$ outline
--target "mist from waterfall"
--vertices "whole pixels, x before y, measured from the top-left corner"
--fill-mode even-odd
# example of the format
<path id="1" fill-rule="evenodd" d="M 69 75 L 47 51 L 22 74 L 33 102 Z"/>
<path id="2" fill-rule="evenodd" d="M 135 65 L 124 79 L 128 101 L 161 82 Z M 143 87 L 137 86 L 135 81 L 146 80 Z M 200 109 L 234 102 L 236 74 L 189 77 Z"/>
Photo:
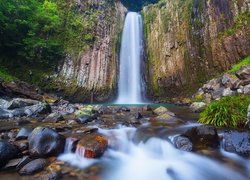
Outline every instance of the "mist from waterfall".
<path id="1" fill-rule="evenodd" d="M 118 104 L 139 104 L 143 103 L 143 91 L 144 93 L 142 74 L 142 69 L 143 47 L 143 38 L 142 19 L 141 15 L 135 12 L 129 12 L 126 17 L 123 31 L 120 55 L 120 68 L 118 88 L 118 97 L 115 103 Z"/>

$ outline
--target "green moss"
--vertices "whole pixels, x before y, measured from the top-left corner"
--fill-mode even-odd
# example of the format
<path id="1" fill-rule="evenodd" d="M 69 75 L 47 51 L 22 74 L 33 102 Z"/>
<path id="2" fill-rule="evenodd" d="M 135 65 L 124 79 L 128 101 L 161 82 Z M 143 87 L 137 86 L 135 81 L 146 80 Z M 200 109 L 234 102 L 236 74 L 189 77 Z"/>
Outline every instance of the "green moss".
<path id="1" fill-rule="evenodd" d="M 201 114 L 201 118 L 199 120 L 200 123 L 211 124 L 221 127 L 234 127 L 234 128 L 238 127 L 242 127 L 246 125 L 247 117 L 247 110 L 248 106 L 250 103 L 250 96 L 233 96 L 229 97 L 223 97 L 221 100 L 215 101 L 208 106 L 207 107 Z"/>
<path id="2" fill-rule="evenodd" d="M 250 24 L 250 11 L 246 11 L 246 12 L 239 14 L 236 18 L 235 22 L 233 26 L 227 29 L 220 33 L 219 34 L 219 38 L 230 36 L 234 34 L 235 34 L 236 31 L 245 27 Z"/>
<path id="3" fill-rule="evenodd" d="M 250 56 L 249 56 L 245 58 L 241 61 L 241 62 L 233 66 L 228 72 L 233 73 L 239 70 L 242 66 L 246 65 L 250 65 Z"/>
<path id="4" fill-rule="evenodd" d="M 18 79 L 10 74 L 9 73 L 4 67 L 0 66 L 0 78 L 1 78 L 6 81 L 12 81 Z"/>

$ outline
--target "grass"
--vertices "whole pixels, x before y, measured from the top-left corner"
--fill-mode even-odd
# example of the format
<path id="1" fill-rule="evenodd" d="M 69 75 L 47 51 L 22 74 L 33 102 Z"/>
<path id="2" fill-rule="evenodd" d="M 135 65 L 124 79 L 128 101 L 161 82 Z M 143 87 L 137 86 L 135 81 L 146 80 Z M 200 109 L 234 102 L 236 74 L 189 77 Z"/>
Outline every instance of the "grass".
<path id="1" fill-rule="evenodd" d="M 235 65 L 227 72 L 232 73 L 233 73 L 239 70 L 240 70 L 241 67 L 245 65 L 250 65 L 250 56 L 249 56 L 244 59 L 239 63 Z"/>
<path id="2" fill-rule="evenodd" d="M 17 78 L 9 74 L 7 70 L 1 66 L 0 67 L 0 78 L 2 78 L 4 80 L 9 82 L 17 79 Z"/>
<path id="3" fill-rule="evenodd" d="M 242 96 L 238 96 L 224 97 L 220 100 L 212 102 L 209 106 L 207 106 L 205 110 L 201 113 L 201 117 L 199 120 L 200 123 L 211 124 L 212 124 L 219 127 L 230 127 L 235 128 L 239 127 L 240 128 L 246 126 L 247 118 L 247 110 L 248 106 L 250 103 L 250 96 L 240 95 Z"/>

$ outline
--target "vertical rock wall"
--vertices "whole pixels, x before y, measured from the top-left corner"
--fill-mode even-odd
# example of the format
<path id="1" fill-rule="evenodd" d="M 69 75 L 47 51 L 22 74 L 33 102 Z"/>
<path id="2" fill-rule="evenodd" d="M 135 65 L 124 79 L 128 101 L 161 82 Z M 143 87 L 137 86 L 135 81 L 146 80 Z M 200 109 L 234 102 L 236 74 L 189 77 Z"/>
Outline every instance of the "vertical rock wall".
<path id="1" fill-rule="evenodd" d="M 95 1 L 95 8 L 98 8 L 98 23 L 95 30 L 94 29 L 96 35 L 94 44 L 82 52 L 79 52 L 79 56 L 75 57 L 68 55 L 60 67 L 60 71 L 57 77 L 58 82 L 62 88 L 61 91 L 63 95 L 74 101 L 88 102 L 93 101 L 106 101 L 114 96 L 117 83 L 117 64 L 118 60 L 120 35 L 122 30 L 126 9 L 119 1 L 107 1 L 101 0 L 99 1 Z M 81 4 L 81 1 L 77 2 Z"/>
<path id="2" fill-rule="evenodd" d="M 148 95 L 157 100 L 169 100 L 187 96 L 192 93 L 203 83 L 208 79 L 228 69 L 242 58 L 250 54 L 250 27 L 249 23 L 250 15 L 250 4 L 248 0 L 161 0 L 156 4 L 148 6 L 143 9 L 145 39 L 147 47 L 147 73 Z"/>

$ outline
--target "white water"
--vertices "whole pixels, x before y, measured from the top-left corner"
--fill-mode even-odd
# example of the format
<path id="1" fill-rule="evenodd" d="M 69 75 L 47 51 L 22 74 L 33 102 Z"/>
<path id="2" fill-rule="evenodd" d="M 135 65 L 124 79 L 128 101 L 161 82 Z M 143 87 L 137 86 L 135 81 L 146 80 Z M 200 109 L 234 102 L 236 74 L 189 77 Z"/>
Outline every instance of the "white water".
<path id="1" fill-rule="evenodd" d="M 137 145 L 133 144 L 132 139 L 136 130 L 135 128 L 120 128 L 122 129 L 104 130 L 99 130 L 99 132 L 109 137 L 109 148 L 102 158 L 98 160 L 100 162 L 108 169 L 104 172 L 101 177 L 104 180 L 152 180 L 173 180 L 171 179 L 180 180 L 197 180 L 195 179 L 204 180 L 216 179 L 239 180 L 248 179 L 238 173 L 214 160 L 193 153 L 181 151 L 176 149 L 168 142 L 164 140 L 156 138 L 151 138 L 145 143 L 141 143 Z M 77 167 L 84 168 L 96 163 L 97 160 L 82 158 L 76 155 L 66 154 L 59 157 L 59 159 L 67 162 Z"/>
<path id="2" fill-rule="evenodd" d="M 122 40 L 120 54 L 120 71 L 118 87 L 118 98 L 115 104 L 139 104 L 143 103 L 143 97 L 142 99 L 143 89 L 142 76 L 141 69 L 143 46 L 142 20 L 141 15 L 137 13 L 133 12 L 129 12 L 126 17 L 122 36 Z"/>

